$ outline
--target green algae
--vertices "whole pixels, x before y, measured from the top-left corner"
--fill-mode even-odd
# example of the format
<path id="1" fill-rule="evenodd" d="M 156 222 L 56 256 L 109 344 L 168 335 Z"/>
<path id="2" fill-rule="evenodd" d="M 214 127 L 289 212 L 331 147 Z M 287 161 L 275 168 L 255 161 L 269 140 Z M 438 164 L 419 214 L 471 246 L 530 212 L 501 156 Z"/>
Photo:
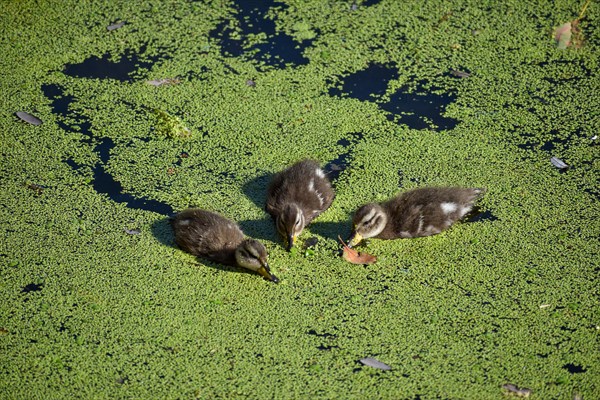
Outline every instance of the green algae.
<path id="1" fill-rule="evenodd" d="M 503 398 L 502 385 L 509 382 L 533 390 L 532 398 L 594 398 L 600 395 L 598 254 L 597 147 L 592 138 L 600 130 L 598 62 L 598 5 L 591 3 L 581 24 L 588 42 L 581 49 L 556 50 L 552 28 L 578 16 L 580 3 L 380 2 L 372 6 L 316 1 L 287 1 L 270 14 L 279 31 L 312 43 L 303 50 L 309 64 L 277 68 L 242 57 L 221 56 L 219 41 L 209 35 L 222 19 L 236 17 L 235 5 L 225 2 L 76 2 L 42 5 L 32 2 L 7 2 L 0 26 L 3 101 L 0 122 L 1 232 L 0 397 L 7 398 Z M 488 188 L 479 206 L 499 219 L 458 225 L 438 236 L 409 240 L 367 242 L 364 249 L 379 258 L 372 267 L 350 265 L 338 257 L 337 235 L 348 235 L 351 211 L 365 202 L 385 199 L 402 190 L 427 185 L 462 185 Z M 175 248 L 165 216 L 120 204 L 93 190 L 94 166 L 102 160 L 95 148 L 103 137 L 114 140 L 105 168 L 129 193 L 170 204 L 176 210 L 199 205 L 239 221 L 246 233 L 263 241 L 269 251 L 272 270 L 282 281 L 276 286 L 244 271 L 199 260 Z M 330 162 L 346 151 L 348 166 L 335 182 L 337 199 L 299 238 L 302 243 L 315 235 L 318 245 L 289 255 L 262 208 L 268 176 L 303 156 Z M 460 121 L 452 131 L 418 130 L 393 122 L 375 102 L 327 95 L 337 79 L 373 64 L 398 65 L 398 78 L 390 82 L 384 100 L 401 88 L 415 89 L 419 81 L 455 96 L 444 115 Z M 63 66 L 109 53 L 115 61 L 127 51 L 142 52 L 141 59 L 168 54 L 131 82 L 69 77 Z M 187 140 L 160 140 L 153 132 L 155 122 L 146 109 L 168 110 L 195 133 Z M 65 116 L 57 115 L 39 87 L 53 83 L 74 99 Z M 16 110 L 32 111 L 45 123 L 34 128 L 13 117 Z M 373 357 L 393 367 L 389 372 L 360 366 L 363 357 Z M 153 88 L 144 81 L 177 77 L 180 84 Z M 573 166 L 562 174 L 548 162 L 553 155 Z M 453 69 L 468 69 L 471 77 L 458 80 L 447 73 Z M 338 143 L 358 131 L 363 138 L 345 147 Z M 127 23 L 111 33 L 105 28 L 117 20 Z M 579 366 L 586 372 L 571 373 L 567 365 Z M 140 235 L 128 235 L 123 229 L 138 229 Z M 32 282 L 42 290 L 23 291 Z M 31 183 L 44 187 L 41 193 L 28 187 Z M 89 124 L 89 135 L 75 126 Z M 74 170 L 64 160 L 73 160 L 80 167 Z M 256 34 L 251 43 L 269 39 Z"/>
<path id="2" fill-rule="evenodd" d="M 185 126 L 183 122 L 179 117 L 171 115 L 163 110 L 155 109 L 153 111 L 156 116 L 156 132 L 160 135 L 165 136 L 169 138 L 189 138 L 192 134 L 190 129 Z"/>

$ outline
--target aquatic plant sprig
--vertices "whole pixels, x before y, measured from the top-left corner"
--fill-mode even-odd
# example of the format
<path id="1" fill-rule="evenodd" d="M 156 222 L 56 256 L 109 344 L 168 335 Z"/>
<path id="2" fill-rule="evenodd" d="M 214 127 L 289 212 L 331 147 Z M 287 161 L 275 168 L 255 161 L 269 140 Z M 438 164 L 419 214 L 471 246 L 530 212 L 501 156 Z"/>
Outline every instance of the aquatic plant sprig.
<path id="1" fill-rule="evenodd" d="M 164 136 L 175 139 L 180 138 L 186 139 L 192 137 L 192 132 L 183 122 L 179 117 L 170 114 L 165 111 L 158 109 L 153 109 L 153 113 L 157 116 L 156 132 Z"/>

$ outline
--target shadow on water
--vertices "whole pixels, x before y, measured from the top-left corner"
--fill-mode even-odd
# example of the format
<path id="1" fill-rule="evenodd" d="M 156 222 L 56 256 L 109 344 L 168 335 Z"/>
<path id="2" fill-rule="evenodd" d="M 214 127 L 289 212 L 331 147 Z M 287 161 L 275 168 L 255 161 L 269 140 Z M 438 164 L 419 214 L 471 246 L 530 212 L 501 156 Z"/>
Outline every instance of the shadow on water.
<path id="1" fill-rule="evenodd" d="M 338 242 L 338 235 L 345 241 L 350 237 L 351 231 L 351 220 L 346 221 L 332 222 L 319 221 L 315 221 L 310 224 L 308 228 L 312 233 Z"/>
<path id="2" fill-rule="evenodd" d="M 242 189 L 243 193 L 258 207 L 264 210 L 266 202 L 267 190 L 271 181 L 275 175 L 274 173 L 262 173 L 262 174 L 243 184 Z"/>
<path id="3" fill-rule="evenodd" d="M 175 246 L 173 230 L 172 230 L 170 222 L 170 218 L 162 218 L 152 223 L 151 227 L 151 231 L 154 237 L 162 244 L 166 246 L 171 247 Z"/>
<path id="4" fill-rule="evenodd" d="M 130 82 L 137 78 L 141 77 L 136 71 L 139 69 L 149 70 L 151 66 L 160 60 L 168 59 L 169 57 L 165 55 L 147 56 L 145 61 L 140 61 L 139 56 L 132 50 L 126 50 L 125 54 L 121 55 L 120 59 L 116 61 L 112 61 L 109 54 L 99 57 L 93 56 L 77 64 L 67 64 L 64 69 L 64 73 L 69 76 L 81 78 L 115 79 L 123 82 Z M 147 50 L 145 45 L 140 50 L 139 54 L 143 54 Z"/>
<path id="5" fill-rule="evenodd" d="M 273 221 L 270 217 L 266 217 L 261 219 L 255 220 L 246 220 L 238 221 L 238 223 L 245 235 L 261 241 L 267 241 L 277 243 L 283 243 L 281 238 L 277 232 L 275 225 Z"/>
<path id="6" fill-rule="evenodd" d="M 230 21 L 226 20 L 217 26 L 208 36 L 217 40 L 224 56 L 237 57 L 244 55 L 273 67 L 282 68 L 289 64 L 297 66 L 307 64 L 308 60 L 302 54 L 303 50 L 313 42 L 309 40 L 299 43 L 285 33 L 276 31 L 275 21 L 266 14 L 272 9 L 286 9 L 286 4 L 270 0 L 257 2 L 253 1 L 238 0 L 234 3 L 237 10 L 236 19 L 238 30 L 230 27 Z M 245 39 L 249 35 L 255 35 L 260 33 L 266 35 L 266 40 L 252 45 Z"/>
<path id="7" fill-rule="evenodd" d="M 474 206 L 471 212 L 464 217 L 464 222 L 473 222 L 494 221 L 500 219 L 494 215 L 491 210 L 481 211 L 480 207 Z"/>

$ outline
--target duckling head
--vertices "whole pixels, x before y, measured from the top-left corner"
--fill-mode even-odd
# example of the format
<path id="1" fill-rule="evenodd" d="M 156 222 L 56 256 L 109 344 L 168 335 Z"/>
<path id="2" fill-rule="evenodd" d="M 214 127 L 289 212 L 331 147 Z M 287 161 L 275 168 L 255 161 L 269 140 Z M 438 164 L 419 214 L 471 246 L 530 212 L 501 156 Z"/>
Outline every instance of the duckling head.
<path id="1" fill-rule="evenodd" d="M 387 215 L 381 206 L 375 203 L 370 203 L 359 208 L 356 212 L 353 218 L 353 227 L 351 236 L 348 242 L 348 246 L 351 247 L 356 245 L 364 239 L 374 237 L 381 233 L 384 229 L 387 223 L 388 219 Z"/>
<path id="2" fill-rule="evenodd" d="M 235 252 L 235 257 L 237 264 L 241 267 L 249 269 L 256 272 L 266 279 L 273 282 L 278 283 L 279 279 L 271 273 L 267 260 L 267 251 L 263 244 L 253 239 L 247 239 L 239 245 Z"/>
<path id="3" fill-rule="evenodd" d="M 286 204 L 276 219 L 276 224 L 278 232 L 287 240 L 287 249 L 289 252 L 295 243 L 297 236 L 303 231 L 305 224 L 305 218 L 303 213 L 299 206 L 294 203 Z"/>

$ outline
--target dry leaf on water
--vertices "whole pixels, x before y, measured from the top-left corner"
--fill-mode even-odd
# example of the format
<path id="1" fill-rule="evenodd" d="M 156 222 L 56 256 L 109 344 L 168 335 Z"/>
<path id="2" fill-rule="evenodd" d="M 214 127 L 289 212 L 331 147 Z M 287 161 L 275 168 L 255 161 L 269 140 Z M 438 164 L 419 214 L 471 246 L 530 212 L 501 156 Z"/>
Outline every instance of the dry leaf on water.
<path id="1" fill-rule="evenodd" d="M 374 358 L 367 357 L 360 360 L 360 362 L 364 365 L 383 370 L 391 370 L 390 366 Z"/>
<path id="2" fill-rule="evenodd" d="M 505 383 L 507 384 L 502 385 L 502 388 L 507 391 L 508 394 L 510 394 L 514 395 L 518 397 L 528 398 L 531 394 L 533 390 L 526 388 L 519 388 L 515 385 L 510 383 Z"/>
<path id="3" fill-rule="evenodd" d="M 584 18 L 585 12 L 592 0 L 587 0 L 584 4 L 577 18 L 571 21 L 564 23 L 554 30 L 554 38 L 557 43 L 558 49 L 564 50 L 570 46 L 577 48 L 582 47 L 584 40 L 583 34 L 579 27 L 580 21 Z"/>
<path id="4" fill-rule="evenodd" d="M 365 253 L 360 253 L 348 247 L 346 243 L 338 236 L 338 238 L 343 246 L 343 253 L 342 257 L 347 261 L 353 264 L 357 264 L 362 265 L 367 264 L 371 264 L 375 263 L 377 259 L 375 256 Z"/>
<path id="5" fill-rule="evenodd" d="M 551 157 L 550 161 L 556 168 L 561 169 L 566 169 L 570 167 L 560 159 L 556 157 Z"/>
<path id="6" fill-rule="evenodd" d="M 554 33 L 554 37 L 557 42 L 557 47 L 562 50 L 566 49 L 571 43 L 572 31 L 572 22 L 567 22 L 556 28 Z"/>
<path id="7" fill-rule="evenodd" d="M 125 22 L 119 22 L 112 24 L 108 26 L 107 25 L 107 30 L 110 31 L 116 30 L 119 29 L 125 25 Z"/>
<path id="8" fill-rule="evenodd" d="M 163 78 L 165 79 L 148 80 L 146 83 L 153 86 L 157 86 L 172 85 L 179 84 L 181 81 L 177 78 Z"/>
<path id="9" fill-rule="evenodd" d="M 42 121 L 38 118 L 26 112 L 20 111 L 19 111 L 15 113 L 20 119 L 33 125 L 37 126 L 42 124 Z"/>

